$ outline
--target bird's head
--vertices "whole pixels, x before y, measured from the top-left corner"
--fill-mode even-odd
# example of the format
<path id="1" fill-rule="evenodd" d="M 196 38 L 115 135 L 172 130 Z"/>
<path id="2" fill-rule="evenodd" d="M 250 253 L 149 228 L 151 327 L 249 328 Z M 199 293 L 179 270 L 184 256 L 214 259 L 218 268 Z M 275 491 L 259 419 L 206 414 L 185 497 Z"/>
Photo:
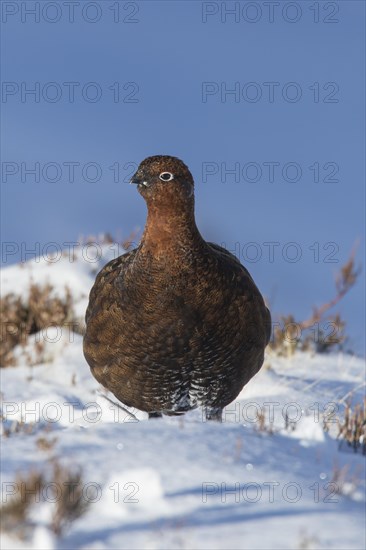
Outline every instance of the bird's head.
<path id="1" fill-rule="evenodd" d="M 193 203 L 193 198 L 194 184 L 192 176 L 187 166 L 179 159 L 175 157 L 158 155 L 149 157 L 142 161 L 137 170 L 130 180 L 130 184 L 137 184 L 138 190 L 148 204 L 163 205 L 174 205 L 186 203 Z"/>

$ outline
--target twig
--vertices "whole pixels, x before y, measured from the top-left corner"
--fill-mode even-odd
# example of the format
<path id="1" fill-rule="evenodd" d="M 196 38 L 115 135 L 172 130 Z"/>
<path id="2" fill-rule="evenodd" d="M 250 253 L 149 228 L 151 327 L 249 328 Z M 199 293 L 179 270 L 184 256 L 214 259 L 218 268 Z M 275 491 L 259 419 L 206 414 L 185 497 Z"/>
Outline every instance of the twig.
<path id="1" fill-rule="evenodd" d="M 354 392 L 363 387 L 366 386 L 366 382 L 362 382 L 362 383 L 345 394 L 346 395 L 337 402 L 340 404 L 345 404 L 346 401 L 348 397 L 352 395 Z"/>
<path id="2" fill-rule="evenodd" d="M 121 405 L 108 397 L 99 390 L 95 390 L 97 394 L 105 399 L 115 406 L 117 407 L 127 414 L 135 421 L 139 422 L 139 420 L 136 416 Z"/>

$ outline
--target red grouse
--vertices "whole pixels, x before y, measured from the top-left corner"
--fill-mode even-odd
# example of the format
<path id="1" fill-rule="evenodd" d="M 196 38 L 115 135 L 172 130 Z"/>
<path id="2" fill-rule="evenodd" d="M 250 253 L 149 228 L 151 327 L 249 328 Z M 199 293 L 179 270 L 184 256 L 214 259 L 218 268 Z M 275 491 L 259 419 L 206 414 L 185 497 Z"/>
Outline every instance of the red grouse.
<path id="1" fill-rule="evenodd" d="M 144 160 L 131 180 L 145 200 L 148 208 L 147 222 L 141 242 L 137 248 L 109 262 L 100 272 L 91 291 L 86 316 L 86 333 L 84 339 L 84 354 L 95 378 L 126 405 L 148 412 L 150 417 L 183 413 L 198 406 L 203 408 L 206 419 L 221 419 L 222 409 L 236 398 L 244 386 L 258 371 L 263 364 L 264 350 L 270 338 L 271 317 L 260 293 L 249 273 L 231 253 L 217 245 L 205 241 L 196 226 L 194 212 L 194 183 L 190 171 L 181 160 L 170 156 L 153 156 Z"/>

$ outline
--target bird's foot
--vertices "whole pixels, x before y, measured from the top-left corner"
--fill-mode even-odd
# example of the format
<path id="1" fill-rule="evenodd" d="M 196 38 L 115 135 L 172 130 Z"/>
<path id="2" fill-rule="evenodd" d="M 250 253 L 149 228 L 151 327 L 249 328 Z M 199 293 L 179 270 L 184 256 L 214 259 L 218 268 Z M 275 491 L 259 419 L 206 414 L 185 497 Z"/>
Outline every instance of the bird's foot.
<path id="1" fill-rule="evenodd" d="M 207 407 L 204 409 L 206 421 L 211 420 L 219 422 L 222 422 L 222 410 L 224 409 L 217 407 Z"/>
<path id="2" fill-rule="evenodd" d="M 162 418 L 162 413 L 158 412 L 151 412 L 153 413 L 148 413 L 148 416 L 149 420 L 151 419 L 158 418 Z"/>

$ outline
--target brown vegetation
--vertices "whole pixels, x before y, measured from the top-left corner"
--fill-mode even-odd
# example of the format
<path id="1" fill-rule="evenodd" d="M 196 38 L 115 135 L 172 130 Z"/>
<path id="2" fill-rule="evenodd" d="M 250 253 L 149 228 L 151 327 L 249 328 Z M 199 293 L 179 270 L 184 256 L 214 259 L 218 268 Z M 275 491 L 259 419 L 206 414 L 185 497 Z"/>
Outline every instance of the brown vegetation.
<path id="1" fill-rule="evenodd" d="M 360 267 L 355 267 L 355 255 L 356 249 L 354 249 L 351 254 L 348 260 L 341 268 L 336 277 L 335 284 L 335 288 L 336 292 L 334 297 L 320 306 L 313 309 L 312 315 L 308 318 L 301 321 L 297 320 L 292 314 L 286 315 L 282 315 L 279 319 L 279 323 L 274 326 L 270 347 L 279 355 L 290 356 L 298 349 L 303 350 L 307 350 L 311 349 L 319 353 L 327 352 L 336 346 L 340 346 L 346 341 L 345 328 L 346 323 L 341 318 L 339 313 L 332 314 L 327 316 L 328 311 L 334 307 L 349 291 L 354 286 L 361 271 Z"/>
<path id="2" fill-rule="evenodd" d="M 0 316 L 1 331 L 0 338 L 0 367 L 14 366 L 16 362 L 13 352 L 14 348 L 19 344 L 23 346 L 27 344 L 29 335 L 54 326 L 71 326 L 75 329 L 78 325 L 75 319 L 73 308 L 73 298 L 69 288 L 65 286 L 65 296 L 61 298 L 55 294 L 53 286 L 49 284 L 42 286 L 32 283 L 29 288 L 28 300 L 24 302 L 20 297 L 13 294 L 8 294 L 0 300 L 1 311 Z M 41 356 L 43 348 L 43 341 L 35 343 L 37 356 Z"/>
<path id="3" fill-rule="evenodd" d="M 1 506 L 1 531 L 10 533 L 24 539 L 31 536 L 36 525 L 32 521 L 30 517 L 30 509 L 48 501 L 53 508 L 52 518 L 48 527 L 56 536 L 60 536 L 68 526 L 87 511 L 90 501 L 84 498 L 82 476 L 81 471 L 62 465 L 57 461 L 53 461 L 50 475 L 44 472 L 32 470 L 25 474 L 18 474 L 12 487 L 14 494 Z"/>

